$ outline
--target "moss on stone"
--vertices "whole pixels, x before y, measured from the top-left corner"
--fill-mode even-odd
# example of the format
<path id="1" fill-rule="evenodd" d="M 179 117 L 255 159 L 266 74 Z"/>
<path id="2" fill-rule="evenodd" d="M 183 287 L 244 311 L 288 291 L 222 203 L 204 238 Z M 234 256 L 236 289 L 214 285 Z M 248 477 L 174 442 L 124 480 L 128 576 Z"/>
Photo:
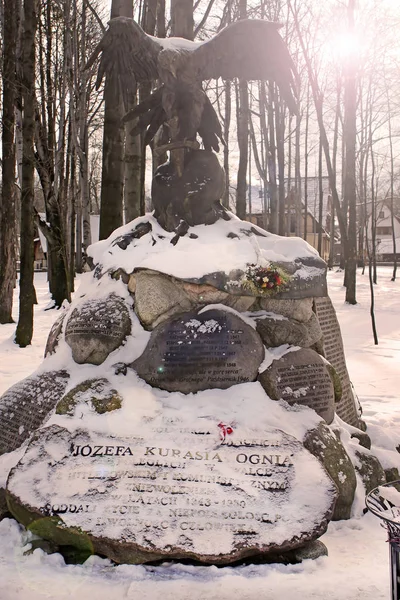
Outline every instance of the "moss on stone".
<path id="1" fill-rule="evenodd" d="M 99 414 L 103 414 L 121 408 L 122 404 L 122 398 L 118 393 L 104 377 L 99 379 L 87 380 L 78 385 L 67 393 L 58 403 L 56 409 L 56 413 L 62 415 L 66 415 L 73 416 L 76 405 L 82 402 L 86 403 Z"/>
<path id="2" fill-rule="evenodd" d="M 382 484 L 386 483 L 386 479 L 385 472 L 377 457 L 368 451 L 359 449 L 355 453 L 359 463 L 354 466 L 361 477 L 367 494 L 375 488 Z"/>
<path id="3" fill-rule="evenodd" d="M 20 523 L 26 527 L 27 527 L 39 517 L 23 505 L 6 489 L 6 500 L 8 508 L 13 517 Z"/>
<path id="4" fill-rule="evenodd" d="M 28 530 L 42 538 L 51 542 L 60 547 L 60 552 L 63 546 L 69 562 L 78 563 L 84 563 L 94 552 L 93 545 L 88 535 L 80 529 L 75 527 L 67 527 L 63 521 L 59 516 L 55 516 L 45 517 L 35 520 L 28 526 Z"/>
<path id="5" fill-rule="evenodd" d="M 9 516 L 9 512 L 6 500 L 6 493 L 5 489 L 0 487 L 0 521 L 4 518 L 8 516 Z"/>
<path id="6" fill-rule="evenodd" d="M 303 443 L 306 449 L 310 451 L 321 463 L 337 487 L 339 492 L 339 496 L 336 503 L 333 516 L 333 520 L 349 519 L 356 488 L 356 477 L 353 465 L 342 443 L 331 431 L 325 423 L 321 422 L 317 428 L 308 432 Z"/>
<path id="7" fill-rule="evenodd" d="M 389 483 L 400 480 L 400 476 L 398 468 L 394 467 L 386 469 L 385 470 L 386 482 Z"/>
<path id="8" fill-rule="evenodd" d="M 16 520 L 26 527 L 28 531 L 51 543 L 55 550 L 61 551 L 67 562 L 79 564 L 83 563 L 90 556 L 94 554 L 94 548 L 90 537 L 80 529 L 75 527 L 67 527 L 62 519 L 58 515 L 48 516 L 42 516 L 32 509 L 24 505 L 10 492 L 6 491 L 6 498 L 8 507 L 10 512 Z"/>

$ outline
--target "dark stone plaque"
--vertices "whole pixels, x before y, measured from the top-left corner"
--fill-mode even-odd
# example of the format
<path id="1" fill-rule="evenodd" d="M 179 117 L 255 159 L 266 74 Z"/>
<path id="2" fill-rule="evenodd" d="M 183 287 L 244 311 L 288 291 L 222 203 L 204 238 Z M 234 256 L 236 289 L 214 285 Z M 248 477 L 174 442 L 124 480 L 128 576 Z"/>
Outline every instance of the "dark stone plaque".
<path id="1" fill-rule="evenodd" d="M 336 488 L 318 461 L 293 437 L 277 429 L 250 430 L 238 427 L 226 438 L 222 440 L 217 423 L 202 416 L 187 423 L 144 423 L 128 437 L 91 434 L 84 430 L 72 432 L 54 425 L 39 431 L 21 461 L 11 472 L 7 486 L 8 500 L 12 511 L 22 522 L 36 520 L 35 531 L 40 531 L 40 520 L 59 517 L 62 530 L 73 528 L 91 541 L 94 551 L 107 556 L 116 562 L 141 563 L 154 560 L 191 558 L 205 563 L 226 564 L 247 556 L 280 552 L 301 546 L 318 537 L 326 530 L 336 497 Z M 43 527 L 43 536 L 52 539 L 51 526 Z"/>
<path id="2" fill-rule="evenodd" d="M 332 422 L 335 413 L 334 396 L 334 388 L 331 378 L 322 358 L 314 351 L 310 349 L 302 349 L 295 351 L 289 352 L 279 359 L 274 361 L 268 368 L 259 375 L 260 382 L 271 399 L 283 399 L 291 405 L 296 404 L 307 406 L 315 410 L 328 424 Z"/>
<path id="3" fill-rule="evenodd" d="M 65 332 L 65 339 L 71 348 L 74 361 L 79 364 L 88 363 L 98 365 L 104 362 L 110 353 L 119 347 L 131 330 L 131 323 L 128 309 L 123 299 L 118 297 L 114 294 L 110 294 L 107 298 L 88 300 L 73 310 L 67 322 Z"/>
<path id="4" fill-rule="evenodd" d="M 237 384 L 256 380 L 259 366 L 264 358 L 264 349 L 261 339 L 255 330 L 238 316 L 228 311 L 212 309 L 200 313 L 190 312 L 179 315 L 156 327 L 152 333 L 148 345 L 140 358 L 135 361 L 131 365 L 144 380 L 152 386 L 167 390 L 188 393 L 214 388 L 225 389 Z"/>
<path id="5" fill-rule="evenodd" d="M 327 296 L 322 298 L 315 298 L 315 306 L 316 314 L 320 324 L 323 335 L 323 348 L 325 357 L 332 365 L 335 369 L 341 380 L 342 388 L 342 396 L 341 400 L 336 406 L 336 411 L 339 417 L 344 421 L 356 427 L 360 427 L 359 418 L 346 364 L 340 327 L 335 310 L 329 297 Z"/>
<path id="6" fill-rule="evenodd" d="M 53 324 L 50 331 L 46 344 L 45 351 L 44 355 L 45 357 L 54 353 L 58 345 L 59 340 L 61 335 L 63 325 L 65 317 L 67 313 L 63 312 L 56 320 Z"/>
<path id="7" fill-rule="evenodd" d="M 51 371 L 39 375 L 31 376 L 17 383 L 4 393 L 0 399 L 0 455 L 14 450 L 20 447 L 23 443 L 37 428 L 41 426 L 62 396 L 68 382 L 69 374 L 65 371 Z"/>

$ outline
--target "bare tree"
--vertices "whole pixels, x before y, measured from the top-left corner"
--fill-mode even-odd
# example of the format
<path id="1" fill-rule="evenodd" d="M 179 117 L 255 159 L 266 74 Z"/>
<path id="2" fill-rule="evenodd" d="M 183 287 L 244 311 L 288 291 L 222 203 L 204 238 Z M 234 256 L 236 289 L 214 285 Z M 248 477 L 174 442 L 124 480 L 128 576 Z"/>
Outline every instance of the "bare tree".
<path id="1" fill-rule="evenodd" d="M 350 304 L 356 304 L 356 284 L 357 250 L 356 207 L 356 150 L 357 128 L 357 93 L 355 56 L 350 55 L 346 61 L 345 70 L 344 103 L 344 127 L 345 161 L 344 196 L 349 208 L 348 230 L 346 260 L 346 274 L 345 278 L 346 292 L 345 301 Z M 347 9 L 348 27 L 348 31 L 350 35 L 354 35 L 354 22 L 355 0 L 349 0 Z"/>
<path id="2" fill-rule="evenodd" d="M 24 0 L 24 17 L 22 51 L 22 86 L 23 108 L 23 153 L 22 176 L 21 217 L 20 293 L 19 318 L 16 333 L 16 342 L 21 348 L 31 344 L 33 332 L 33 308 L 35 300 L 35 294 L 33 282 L 34 270 L 34 219 L 33 212 L 34 190 L 34 167 L 35 163 L 34 152 L 35 106 L 35 64 L 36 60 L 35 43 L 35 36 L 37 24 L 37 0 Z"/>
<path id="3" fill-rule="evenodd" d="M 16 216 L 15 187 L 15 162 L 16 158 L 14 141 L 15 131 L 16 68 L 17 20 L 18 11 L 13 3 L 7 1 L 4 6 L 4 34 L 3 57 L 3 108 L 2 123 L 3 127 L 2 136 L 2 182 L 0 220 L 0 323 L 13 323 L 12 314 L 13 292 L 16 276 Z"/>
<path id="4" fill-rule="evenodd" d="M 124 161 L 124 127 L 122 121 L 125 112 L 118 86 L 112 78 L 108 77 L 105 82 L 104 93 L 104 117 L 103 150 L 100 219 L 100 230 L 99 235 L 100 239 L 105 239 L 117 228 L 123 224 L 123 187 L 125 166 Z M 112 0 L 111 11 L 111 18 L 119 16 L 132 16 L 132 0 Z"/>
<path id="5" fill-rule="evenodd" d="M 394 260 L 392 276 L 392 281 L 396 281 L 397 267 L 397 257 L 396 238 L 395 223 L 394 190 L 394 154 L 392 132 L 392 114 L 390 98 L 388 87 L 387 88 L 387 98 L 388 120 L 388 135 L 390 158 L 390 180 L 389 197 L 390 205 L 391 223 L 392 233 L 393 255 Z"/>
<path id="6" fill-rule="evenodd" d="M 249 120 L 249 109 L 248 86 L 247 81 L 241 79 L 237 84 L 236 92 L 237 112 L 237 133 L 239 149 L 239 162 L 237 176 L 236 205 L 236 213 L 239 218 L 246 219 L 246 200 L 247 182 L 246 178 L 247 174 L 248 164 L 249 132 L 248 128 Z M 244 20 L 247 16 L 247 0 L 239 0 L 239 18 Z"/>
<path id="7" fill-rule="evenodd" d="M 42 189 L 46 214 L 44 219 L 36 213 L 37 223 L 46 238 L 47 244 L 48 271 L 49 289 L 56 307 L 60 307 L 65 300 L 71 301 L 71 282 L 67 248 L 68 244 L 66 225 L 67 208 L 66 187 L 65 183 L 66 161 L 70 160 L 66 152 L 67 101 L 68 93 L 67 76 L 70 63 L 68 56 L 68 43 L 71 32 L 70 10 L 71 6 L 69 1 L 64 4 L 64 11 L 61 15 L 51 3 L 46 4 L 38 19 L 39 50 L 38 55 L 39 79 L 39 96 L 35 111 L 35 163 Z M 60 36 L 54 34 L 62 31 L 64 35 Z M 64 61 L 61 57 L 67 57 Z"/>

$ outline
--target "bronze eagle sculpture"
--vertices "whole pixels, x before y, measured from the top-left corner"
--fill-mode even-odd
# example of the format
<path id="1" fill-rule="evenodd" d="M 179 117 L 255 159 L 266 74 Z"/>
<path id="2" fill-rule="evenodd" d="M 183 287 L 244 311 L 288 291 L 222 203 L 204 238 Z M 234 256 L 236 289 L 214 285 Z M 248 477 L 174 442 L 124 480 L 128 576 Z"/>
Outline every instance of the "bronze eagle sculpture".
<path id="1" fill-rule="evenodd" d="M 134 133 L 146 132 L 145 143 L 150 143 L 161 126 L 165 123 L 169 142 L 164 148 L 171 150 L 171 160 L 161 171 L 158 183 L 168 181 L 171 188 L 171 178 L 181 179 L 189 161 L 191 172 L 196 173 L 196 163 L 202 171 L 207 171 L 207 165 L 216 173 L 215 157 L 211 150 L 219 151 L 219 141 L 223 141 L 221 126 L 217 115 L 202 86 L 203 81 L 215 78 L 232 79 L 236 77 L 246 80 L 267 80 L 276 84 L 291 113 L 297 113 L 296 90 L 296 69 L 286 45 L 278 32 L 281 24 L 262 20 L 242 20 L 229 25 L 208 41 L 196 42 L 174 37 L 163 39 L 146 34 L 134 20 L 124 17 L 111 19 L 107 30 L 90 58 L 86 68 L 90 67 L 101 54 L 96 84 L 98 89 L 104 76 L 120 89 L 127 110 L 130 98 L 135 96 L 137 84 L 144 82 L 158 82 L 158 86 L 153 93 L 124 117 L 124 121 L 137 118 Z M 187 210 L 174 204 L 170 218 L 161 219 L 163 226 L 170 230 L 175 228 Z M 179 181 L 179 194 L 183 194 L 182 203 L 191 192 L 193 202 L 194 190 L 190 188 L 190 182 Z M 221 176 L 217 176 L 218 181 L 214 183 L 213 195 L 220 195 L 212 201 L 218 202 L 222 195 L 219 183 Z M 157 171 L 153 183 L 153 202 L 157 211 Z M 213 209 L 204 222 L 215 221 L 219 213 Z M 189 214 L 188 224 L 196 224 L 199 218 Z M 197 133 L 202 139 L 204 150 L 198 150 Z M 196 179 L 207 178 L 205 172 Z"/>

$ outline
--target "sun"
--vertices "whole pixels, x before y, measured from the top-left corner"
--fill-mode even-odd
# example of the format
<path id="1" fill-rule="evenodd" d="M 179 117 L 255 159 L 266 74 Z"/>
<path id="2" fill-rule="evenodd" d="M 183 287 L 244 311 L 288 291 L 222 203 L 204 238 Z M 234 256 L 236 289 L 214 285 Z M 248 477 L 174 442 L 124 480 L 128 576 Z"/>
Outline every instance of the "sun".
<path id="1" fill-rule="evenodd" d="M 325 40 L 322 47 L 322 53 L 325 59 L 328 63 L 332 63 L 340 67 L 350 63 L 357 64 L 365 53 L 366 48 L 364 42 L 357 33 L 343 30 L 336 30 L 329 35 Z"/>
<path id="2" fill-rule="evenodd" d="M 362 49 L 362 45 L 360 40 L 358 36 L 354 33 L 350 32 L 339 32 L 331 42 L 333 51 L 339 59 L 343 61 L 355 58 L 360 55 Z"/>

